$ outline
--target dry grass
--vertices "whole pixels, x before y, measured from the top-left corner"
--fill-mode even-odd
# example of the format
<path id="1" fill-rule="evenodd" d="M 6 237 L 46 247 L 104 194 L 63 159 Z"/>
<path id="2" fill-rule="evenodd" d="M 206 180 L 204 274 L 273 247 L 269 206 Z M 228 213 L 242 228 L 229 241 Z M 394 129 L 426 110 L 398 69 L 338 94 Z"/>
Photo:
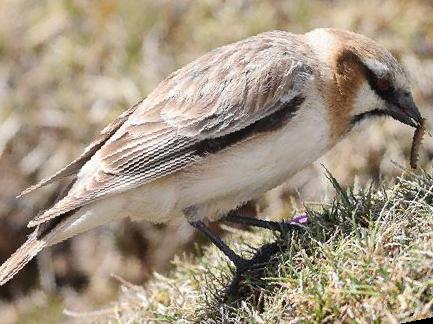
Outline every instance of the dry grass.
<path id="1" fill-rule="evenodd" d="M 431 129 L 433 92 L 433 6 L 430 1 L 401 0 L 329 1 L 238 0 L 216 1 L 105 0 L 101 1 L 66 0 L 2 0 L 0 6 L 0 144 L 0 261 L 4 260 L 24 239 L 26 234 L 25 224 L 40 209 L 50 204 L 62 186 L 53 186 L 23 201 L 16 201 L 14 196 L 27 186 L 57 170 L 78 155 L 99 129 L 154 88 L 156 84 L 172 71 L 214 47 L 267 30 L 280 29 L 301 32 L 323 26 L 347 28 L 370 36 L 393 51 L 406 67 L 413 81 L 415 97 Z M 89 310 L 116 299 L 118 283 L 109 276 L 113 272 L 134 283 L 144 283 L 149 277 L 152 270 L 165 271 L 172 256 L 190 246 L 194 233 L 180 220 L 165 227 L 127 223 L 115 224 L 81 236 L 52 250 L 28 266 L 25 271 L 10 284 L 0 289 L 0 322 L 14 322 L 34 317 L 35 311 L 59 316 L 64 307 L 80 311 Z M 410 148 L 411 130 L 392 121 L 376 122 L 363 132 L 356 132 L 321 160 L 344 186 L 351 184 L 356 174 L 361 186 L 372 179 L 377 182 L 397 176 L 401 172 L 391 162 L 407 165 Z M 271 192 L 260 203 L 260 210 L 266 215 L 274 218 L 287 216 L 295 199 L 321 201 L 326 191 L 326 180 L 320 168 L 313 166 L 281 188 Z M 421 165 L 430 171 L 430 160 L 433 155 L 433 141 L 427 138 L 420 159 Z M 39 268 L 45 275 L 39 281 Z"/>
<path id="2" fill-rule="evenodd" d="M 281 246 L 288 244 L 288 248 L 283 248 L 266 267 L 265 273 L 261 277 L 247 276 L 241 288 L 242 295 L 226 303 L 219 302 L 217 298 L 231 274 L 226 261 L 218 250 L 212 247 L 202 250 L 203 256 L 192 259 L 185 256 L 174 261 L 176 268 L 167 276 L 155 274 L 145 287 L 124 285 L 121 299 L 113 308 L 111 318 L 120 322 L 159 322 L 254 323 L 274 323 L 337 322 L 378 323 L 383 322 L 400 323 L 433 316 L 433 213 L 433 178 L 427 174 L 407 174 L 388 189 L 352 189 L 344 190 L 332 179 L 337 194 L 335 198 L 319 208 L 315 206 L 309 211 L 310 221 L 304 232 L 292 234 L 285 238 L 279 238 Z M 273 238 L 267 232 L 261 231 L 252 233 L 236 233 L 230 237 L 237 242 L 253 242 L 256 246 Z"/>

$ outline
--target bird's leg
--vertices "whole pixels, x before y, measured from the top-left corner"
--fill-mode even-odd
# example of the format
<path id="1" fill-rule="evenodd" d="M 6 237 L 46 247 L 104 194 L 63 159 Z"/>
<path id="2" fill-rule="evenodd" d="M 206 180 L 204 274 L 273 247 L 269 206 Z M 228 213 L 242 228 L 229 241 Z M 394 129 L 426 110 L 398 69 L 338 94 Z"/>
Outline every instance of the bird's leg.
<path id="1" fill-rule="evenodd" d="M 240 224 L 268 229 L 274 231 L 278 231 L 281 233 L 286 233 L 290 230 L 299 228 L 299 226 L 284 221 L 280 222 L 262 220 L 254 218 L 247 217 L 239 215 L 235 212 L 231 212 L 226 216 L 222 220 L 227 222 Z"/>
<path id="2" fill-rule="evenodd" d="M 238 272 L 243 271 L 249 266 L 250 260 L 245 259 L 237 254 L 224 242 L 214 233 L 201 221 L 190 221 L 191 226 L 192 226 L 198 230 L 203 234 L 216 246 L 232 261 L 236 268 Z"/>
<path id="3" fill-rule="evenodd" d="M 280 242 L 276 242 L 265 244 L 258 249 L 252 257 L 251 259 L 245 259 L 234 252 L 229 246 L 207 227 L 203 221 L 197 221 L 195 216 L 197 215 L 197 208 L 192 207 L 184 210 L 189 222 L 189 223 L 203 234 L 226 255 L 236 268 L 235 274 L 233 279 L 229 286 L 225 290 L 226 296 L 232 296 L 237 294 L 239 287 L 239 285 L 243 278 L 245 273 L 253 270 L 262 269 L 263 264 L 268 263 L 274 254 L 275 255 L 285 245 Z M 285 222 L 280 222 L 266 221 L 238 215 L 234 213 L 230 213 L 223 220 L 228 222 L 260 227 L 272 230 L 278 231 L 284 234 L 293 229 L 300 229 L 299 226 Z"/>
<path id="4" fill-rule="evenodd" d="M 244 273 L 257 268 L 261 269 L 263 264 L 266 264 L 270 260 L 272 256 L 280 250 L 281 246 L 276 242 L 264 245 L 259 248 L 251 259 L 247 259 L 243 258 L 237 254 L 201 221 L 190 221 L 189 223 L 203 234 L 214 244 L 232 261 L 236 268 L 234 276 L 230 284 L 225 289 L 225 298 L 236 295 L 238 293 L 239 285 L 243 278 Z"/>

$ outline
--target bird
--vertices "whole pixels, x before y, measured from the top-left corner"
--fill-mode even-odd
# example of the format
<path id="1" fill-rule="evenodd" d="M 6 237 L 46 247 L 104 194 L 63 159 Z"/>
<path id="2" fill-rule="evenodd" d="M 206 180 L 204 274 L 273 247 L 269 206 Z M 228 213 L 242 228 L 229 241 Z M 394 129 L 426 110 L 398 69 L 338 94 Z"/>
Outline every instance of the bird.
<path id="1" fill-rule="evenodd" d="M 250 218 L 235 213 L 236 209 L 282 183 L 323 155 L 363 121 L 386 115 L 410 127 L 418 127 L 422 118 L 413 98 L 408 77 L 403 67 L 389 51 L 370 38 L 347 30 L 332 28 L 318 28 L 300 35 L 284 31 L 269 31 L 214 49 L 169 75 L 146 97 L 127 110 L 105 128 L 78 158 L 52 176 L 23 191 L 21 197 L 51 183 L 64 179 L 69 181 L 68 188 L 60 199 L 29 222 L 28 226 L 33 229 L 26 242 L 0 266 L 0 286 L 8 281 L 42 250 L 97 226 L 125 217 L 157 223 L 164 223 L 174 218 L 185 217 L 190 224 L 205 235 L 239 268 L 245 268 L 249 260 L 238 255 L 208 227 L 208 222 L 227 221 L 277 230 L 281 224 L 277 222 Z"/>

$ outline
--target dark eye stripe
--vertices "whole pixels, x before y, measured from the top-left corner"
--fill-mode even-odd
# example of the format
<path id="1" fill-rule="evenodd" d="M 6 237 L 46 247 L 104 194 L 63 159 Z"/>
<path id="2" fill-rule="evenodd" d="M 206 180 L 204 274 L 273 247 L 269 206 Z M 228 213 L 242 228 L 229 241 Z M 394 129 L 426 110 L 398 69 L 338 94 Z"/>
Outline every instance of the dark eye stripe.
<path id="1" fill-rule="evenodd" d="M 395 95 L 395 88 L 394 88 L 389 80 L 384 78 L 381 79 L 377 78 L 373 71 L 370 69 L 364 64 L 363 64 L 365 71 L 367 80 L 370 86 L 376 94 L 384 100 L 388 102 L 392 102 L 395 101 L 396 96 Z M 381 85 L 385 85 L 380 83 L 387 82 L 389 86 L 381 88 Z M 380 81 L 380 80 L 384 80 L 385 81 Z"/>

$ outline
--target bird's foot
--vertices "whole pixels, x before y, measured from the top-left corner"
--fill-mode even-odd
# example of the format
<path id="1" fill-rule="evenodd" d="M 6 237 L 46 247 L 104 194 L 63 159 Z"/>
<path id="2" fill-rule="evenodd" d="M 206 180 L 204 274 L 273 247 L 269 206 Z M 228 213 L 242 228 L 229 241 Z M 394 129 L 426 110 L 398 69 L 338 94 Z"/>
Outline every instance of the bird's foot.
<path id="1" fill-rule="evenodd" d="M 252 275 L 254 278 L 258 278 L 262 277 L 265 267 L 269 262 L 271 258 L 283 248 L 280 242 L 276 242 L 265 244 L 259 248 L 251 259 L 241 259 L 235 263 L 236 270 L 235 268 L 234 276 L 230 284 L 225 290 L 224 299 L 226 300 L 235 298 L 242 294 L 240 291 L 240 287 L 242 283 L 248 274 Z"/>

